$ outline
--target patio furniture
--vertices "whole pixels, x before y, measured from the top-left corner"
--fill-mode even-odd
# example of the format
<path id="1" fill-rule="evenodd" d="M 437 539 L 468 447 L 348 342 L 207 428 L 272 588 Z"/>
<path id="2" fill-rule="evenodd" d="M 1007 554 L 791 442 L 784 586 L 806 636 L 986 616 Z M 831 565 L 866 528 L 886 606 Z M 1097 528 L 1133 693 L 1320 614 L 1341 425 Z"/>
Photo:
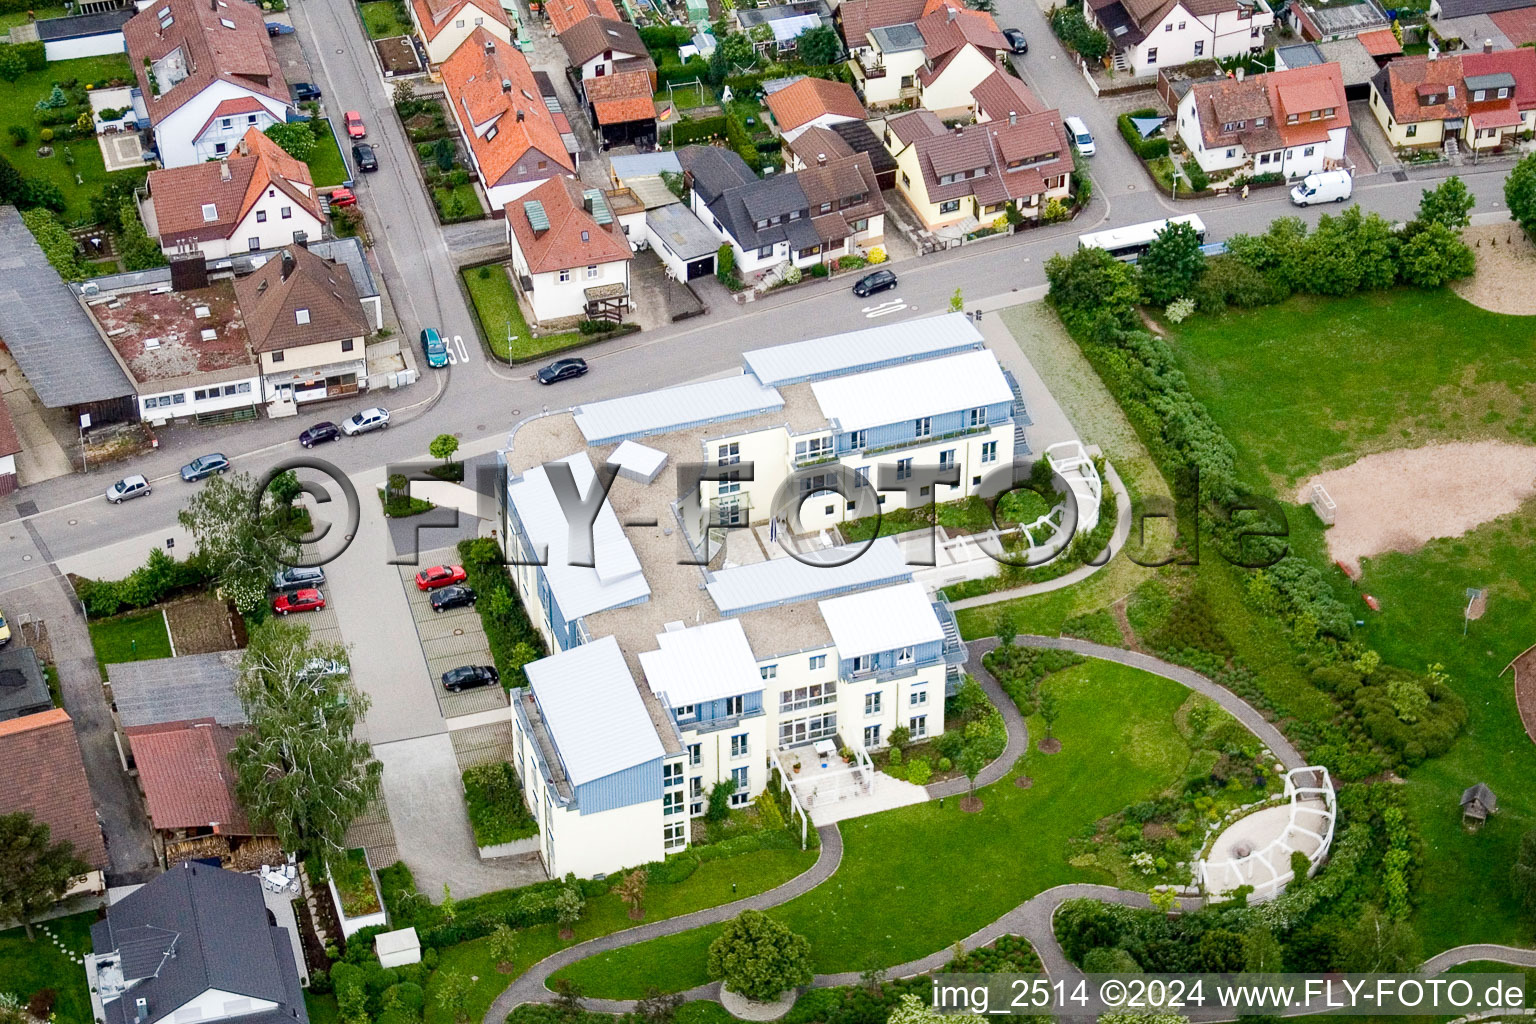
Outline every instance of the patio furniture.
<path id="1" fill-rule="evenodd" d="M 820 758 L 821 767 L 826 768 L 830 756 L 836 752 L 836 744 L 831 740 L 824 739 L 815 743 L 814 748 Z"/>

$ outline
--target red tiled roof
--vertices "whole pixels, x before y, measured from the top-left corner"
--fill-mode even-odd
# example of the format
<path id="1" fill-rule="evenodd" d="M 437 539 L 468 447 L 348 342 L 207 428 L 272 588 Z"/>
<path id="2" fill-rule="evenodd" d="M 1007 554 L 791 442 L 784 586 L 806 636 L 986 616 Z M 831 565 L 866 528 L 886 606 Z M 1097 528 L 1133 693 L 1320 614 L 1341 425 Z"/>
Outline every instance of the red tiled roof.
<path id="1" fill-rule="evenodd" d="M 840 25 L 846 43 L 850 48 L 867 46 L 867 33 L 874 28 L 910 23 L 916 21 L 924 13 L 924 0 L 846 0 L 836 8 L 835 16 Z"/>
<path id="2" fill-rule="evenodd" d="M 492 0 L 477 4 L 471 0 L 412 0 L 417 20 L 427 40 L 431 41 L 454 20 L 460 17 L 465 7 L 471 7 L 484 17 L 488 17 L 510 29 L 511 25 L 507 15 L 500 5 Z"/>
<path id="3" fill-rule="evenodd" d="M 1465 116 L 1467 110 L 1461 56 L 1442 55 L 1433 61 L 1419 55 L 1398 58 L 1377 74 L 1373 82 L 1384 96 L 1390 112 L 1400 124 L 1432 121 Z M 1421 100 L 1438 96 L 1441 102 L 1426 105 Z M 1450 97 L 1449 86 L 1456 86 L 1455 98 Z M 1384 91 L 1380 87 L 1383 83 L 1388 87 Z"/>
<path id="4" fill-rule="evenodd" d="M 127 728 L 127 734 L 154 829 L 169 830 L 214 826 L 220 834 L 252 835 L 251 827 L 236 797 L 234 771 L 228 760 L 238 734 L 234 728 L 218 725 L 212 717 L 194 720 Z"/>
<path id="5" fill-rule="evenodd" d="M 972 90 L 972 96 L 976 103 L 978 111 L 991 120 L 1006 121 L 1010 112 L 1020 114 L 1034 113 L 1043 109 L 1043 105 L 1022 80 L 999 70 L 993 72 Z"/>
<path id="6" fill-rule="evenodd" d="M 782 131 L 791 131 L 827 114 L 853 120 L 863 120 L 867 114 L 852 87 L 845 83 L 810 77 L 806 77 L 770 94 L 765 101 Z"/>
<path id="7" fill-rule="evenodd" d="M 108 862 L 72 721 L 63 709 L 54 709 L 0 723 L 0 764 L 5 765 L 5 784 L 0 787 L 0 813 L 30 812 L 34 819 L 49 826 L 51 839 L 70 841 L 77 856 L 93 869 L 104 869 Z"/>
<path id="8" fill-rule="evenodd" d="M 219 118 L 242 114 L 258 113 L 266 110 L 259 100 L 250 96 L 222 100 L 210 115 L 208 119 L 198 130 L 193 137 L 200 138 L 212 125 Z"/>
<path id="9" fill-rule="evenodd" d="M 925 42 L 924 52 L 931 60 L 953 52 L 968 43 L 984 50 L 1005 50 L 1009 46 L 991 15 L 978 11 L 973 11 L 944 0 L 930 0 L 929 11 L 915 23 Z"/>
<path id="10" fill-rule="evenodd" d="M 550 176 L 575 169 L 525 57 L 513 46 L 498 42 L 483 27 L 477 28 L 439 68 L 454 115 L 465 131 L 487 188 L 509 180 L 528 179 L 547 171 Z M 547 164 L 542 173 L 536 166 L 519 168 L 519 163 L 533 153 Z M 488 51 L 487 42 L 496 44 Z"/>
<path id="11" fill-rule="evenodd" d="M 1198 83 L 1193 88 L 1194 102 L 1204 144 L 1208 147 L 1238 143 L 1251 152 L 1266 152 L 1288 145 L 1309 144 L 1325 141 L 1332 129 L 1349 127 L 1351 122 L 1338 63 L 1329 63 L 1251 76 L 1239 82 L 1233 77 Z M 1334 116 L 1312 119 L 1311 113 L 1332 108 Z M 1298 115 L 1297 123 L 1287 123 L 1291 114 Z M 1227 124 L 1244 125 L 1226 132 Z"/>
<path id="12" fill-rule="evenodd" d="M 511 204 L 506 211 L 507 221 L 532 273 L 544 273 L 632 259 L 632 253 L 616 221 L 601 227 L 583 206 L 584 187 L 579 180 L 561 177 L 546 181 L 522 197 L 520 204 Z M 529 202 L 539 202 L 549 223 L 549 230 L 535 233 L 525 208 Z"/>
<path id="13" fill-rule="evenodd" d="M 617 21 L 622 20 L 613 0 L 547 0 L 544 6 L 544 11 L 550 22 L 552 31 L 558 36 L 581 21 L 591 17 L 603 17 Z"/>
<path id="14" fill-rule="evenodd" d="M 128 55 L 148 107 L 151 123 L 158 124 L 216 80 L 223 80 L 289 104 L 287 86 L 259 8 L 242 0 L 156 0 L 122 26 Z M 189 76 L 158 95 L 151 87 L 145 59 L 157 62 L 180 48 Z"/>
<path id="15" fill-rule="evenodd" d="M 1378 29 L 1360 33 L 1357 38 L 1372 57 L 1380 57 L 1397 55 L 1403 52 L 1401 43 L 1397 40 L 1396 35 L 1389 29 Z"/>
<path id="16" fill-rule="evenodd" d="M 584 80 L 583 87 L 601 125 L 610 125 L 656 118 L 656 109 L 652 96 L 652 79 L 649 71 L 637 69 Z"/>
<path id="17" fill-rule="evenodd" d="M 1516 83 L 1513 99 L 1516 107 L 1521 110 L 1536 108 L 1536 49 L 1524 45 L 1516 49 L 1495 51 L 1491 53 L 1480 52 L 1463 54 L 1461 59 L 1464 76 L 1475 76 L 1504 72 L 1513 75 Z"/>
<path id="18" fill-rule="evenodd" d="M 941 202 L 973 195 L 988 206 L 1009 199 L 1021 199 L 1044 192 L 1046 180 L 1072 171 L 1072 157 L 1057 109 L 1019 116 L 1015 124 L 996 122 L 919 139 L 915 143 L 930 202 Z M 953 181 L 941 182 L 941 177 L 955 175 Z M 986 173 L 967 177 L 982 168 Z"/>
<path id="19" fill-rule="evenodd" d="M 213 161 L 150 172 L 147 183 L 161 241 L 197 241 L 229 237 L 267 188 L 275 186 L 318 219 L 324 220 L 308 166 L 289 154 L 254 127 L 243 136 L 239 149 L 224 162 Z M 202 214 L 205 203 L 214 205 L 217 219 L 208 222 Z"/>
<path id="20" fill-rule="evenodd" d="M 1511 10 L 1495 12 L 1488 16 L 1514 47 L 1523 47 L 1536 41 L 1536 4 Z"/>

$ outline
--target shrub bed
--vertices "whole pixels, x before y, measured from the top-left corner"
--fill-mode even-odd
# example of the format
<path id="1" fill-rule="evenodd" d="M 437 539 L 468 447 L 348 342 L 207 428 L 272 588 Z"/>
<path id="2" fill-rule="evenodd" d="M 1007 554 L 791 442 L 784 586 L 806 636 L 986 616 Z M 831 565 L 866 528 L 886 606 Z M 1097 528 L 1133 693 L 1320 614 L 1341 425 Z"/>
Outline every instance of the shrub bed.
<path id="1" fill-rule="evenodd" d="M 1120 132 L 1127 143 L 1140 159 L 1147 161 L 1168 156 L 1170 148 L 1169 142 L 1166 137 L 1143 138 L 1133 122 L 1132 118 L 1150 118 L 1160 116 L 1158 112 L 1150 107 L 1119 115 L 1117 122 Z"/>
<path id="2" fill-rule="evenodd" d="M 476 608 L 481 618 L 493 657 L 504 686 L 509 688 L 527 685 L 523 665 L 548 654 L 543 637 L 530 621 L 504 564 L 502 550 L 493 538 L 460 541 L 458 549 L 469 585 L 477 595 Z"/>
<path id="3" fill-rule="evenodd" d="M 146 562 L 122 580 L 95 580 L 83 577 L 70 577 L 77 595 L 91 618 L 107 617 L 124 610 L 150 607 L 179 592 L 204 585 L 212 578 L 197 560 L 178 561 L 161 549 L 152 549 Z"/>
<path id="4" fill-rule="evenodd" d="M 477 845 L 483 847 L 496 846 L 537 835 L 540 829 L 525 804 L 518 776 L 511 764 L 501 762 L 471 767 L 462 773 L 466 805 Z"/>

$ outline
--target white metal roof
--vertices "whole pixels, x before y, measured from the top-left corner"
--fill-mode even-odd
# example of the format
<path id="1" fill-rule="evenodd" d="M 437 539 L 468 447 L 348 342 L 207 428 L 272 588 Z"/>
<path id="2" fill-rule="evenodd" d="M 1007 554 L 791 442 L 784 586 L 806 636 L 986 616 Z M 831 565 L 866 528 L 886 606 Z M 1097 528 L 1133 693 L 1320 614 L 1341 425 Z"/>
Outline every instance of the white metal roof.
<path id="1" fill-rule="evenodd" d="M 882 537 L 865 547 L 861 544 L 826 549 L 828 562 L 856 555 L 852 560 L 840 565 L 812 565 L 787 556 L 721 570 L 712 574 L 706 588 L 722 614 L 731 615 L 755 609 L 826 596 L 879 583 L 909 581 L 912 569 L 906 564 L 896 540 L 891 537 Z"/>
<path id="2" fill-rule="evenodd" d="M 673 709 L 762 690 L 763 683 L 756 660 L 740 623 L 732 618 L 715 622 L 656 634 L 660 649 L 641 653 L 639 659 L 649 687 Z"/>
<path id="3" fill-rule="evenodd" d="M 743 417 L 782 408 L 785 403 L 776 389 L 765 386 L 751 374 L 740 374 L 712 380 L 581 405 L 574 410 L 574 420 L 589 444 L 598 445 L 716 421 Z"/>
<path id="4" fill-rule="evenodd" d="M 782 42 L 794 39 L 806 31 L 820 26 L 822 22 L 819 16 L 814 14 L 808 14 L 779 19 L 769 23 L 776 41 Z"/>
<path id="5" fill-rule="evenodd" d="M 608 463 L 622 468 L 647 479 L 653 479 L 666 463 L 667 459 L 666 453 L 628 439 L 620 444 L 608 458 Z"/>
<path id="6" fill-rule="evenodd" d="M 593 567 L 570 565 L 569 525 L 542 464 L 527 471 L 521 479 L 508 485 L 509 497 L 536 551 L 547 546 L 544 571 L 555 600 L 567 621 L 646 597 L 650 592 L 639 562 L 609 502 L 605 500 L 593 523 Z M 577 492 L 586 495 L 594 485 L 595 472 L 586 453 L 577 453 L 557 461 L 570 466 Z"/>
<path id="7" fill-rule="evenodd" d="M 743 357 L 746 368 L 765 384 L 774 386 L 858 372 L 977 347 L 983 343 L 983 337 L 964 313 L 947 313 L 940 316 L 889 324 L 806 341 L 747 351 Z"/>
<path id="8" fill-rule="evenodd" d="M 840 657 L 848 658 L 943 640 L 943 631 L 924 586 L 912 582 L 820 601 L 819 606 Z"/>
<path id="9" fill-rule="evenodd" d="M 1012 401 L 1012 391 L 994 354 L 986 349 L 915 363 L 909 363 L 856 375 L 815 382 L 810 386 L 823 414 L 842 431 L 853 431 L 958 410 Z"/>
<path id="10" fill-rule="evenodd" d="M 662 757 L 664 750 L 615 638 L 608 636 L 528 664 L 525 669 L 550 735 L 574 787 Z"/>

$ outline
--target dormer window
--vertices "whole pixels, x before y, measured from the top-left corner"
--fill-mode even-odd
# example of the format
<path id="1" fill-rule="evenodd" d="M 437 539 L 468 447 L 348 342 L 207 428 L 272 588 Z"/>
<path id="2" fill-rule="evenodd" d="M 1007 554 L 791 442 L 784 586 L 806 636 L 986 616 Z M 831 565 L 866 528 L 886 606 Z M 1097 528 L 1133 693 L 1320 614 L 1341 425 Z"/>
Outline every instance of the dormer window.
<path id="1" fill-rule="evenodd" d="M 1497 91 L 1497 99 L 1506 99 L 1509 97 L 1510 91 L 1508 87 L 1500 87 Z"/>
<path id="2" fill-rule="evenodd" d="M 1287 114 L 1287 124 L 1296 124 L 1300 117 L 1296 114 Z"/>
<path id="3" fill-rule="evenodd" d="M 1254 124 L 1256 128 L 1262 128 L 1265 126 L 1267 119 L 1263 117 L 1258 117 L 1254 119 Z"/>
<path id="4" fill-rule="evenodd" d="M 1478 89 L 1473 92 L 1472 98 L 1474 102 L 1483 102 L 1486 98 L 1486 90 Z"/>
<path id="5" fill-rule="evenodd" d="M 832 202 L 823 202 L 819 208 L 819 213 L 825 214 L 830 212 L 832 208 Z"/>

